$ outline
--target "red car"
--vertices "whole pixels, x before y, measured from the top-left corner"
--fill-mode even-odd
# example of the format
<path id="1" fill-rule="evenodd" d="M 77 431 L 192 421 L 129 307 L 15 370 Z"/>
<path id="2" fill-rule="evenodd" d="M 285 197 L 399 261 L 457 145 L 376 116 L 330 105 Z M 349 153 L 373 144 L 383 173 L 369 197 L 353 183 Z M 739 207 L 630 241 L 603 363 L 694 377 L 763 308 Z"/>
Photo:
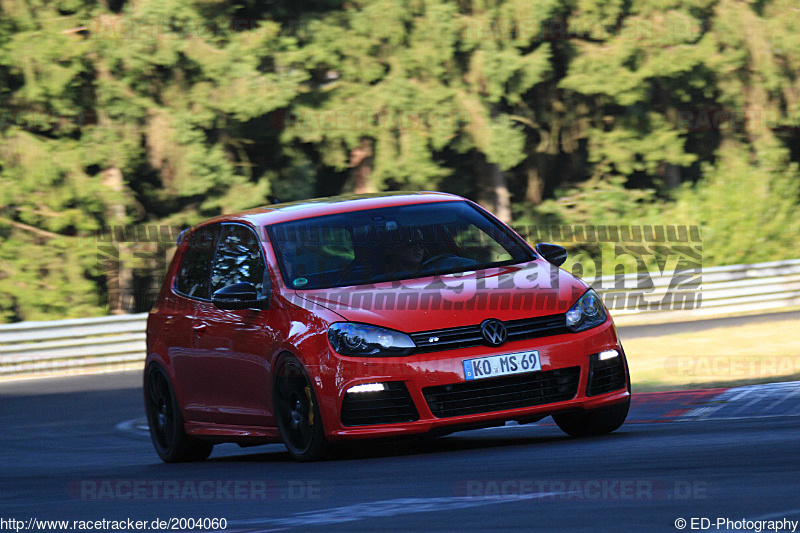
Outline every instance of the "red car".
<path id="1" fill-rule="evenodd" d="M 243 446 L 282 442 L 296 460 L 323 458 L 332 443 L 352 439 L 446 434 L 459 430 L 503 425 L 507 421 L 532 422 L 550 415 L 566 433 L 577 436 L 605 433 L 617 429 L 626 419 L 631 396 L 626 358 L 612 321 L 597 294 L 586 283 L 557 267 L 567 258 L 565 249 L 546 243 L 532 248 L 514 231 L 473 202 L 440 192 L 345 196 L 274 205 L 209 220 L 183 234 L 155 306 L 148 317 L 144 396 L 152 440 L 159 457 L 168 462 L 206 459 L 215 443 L 235 442 Z"/>

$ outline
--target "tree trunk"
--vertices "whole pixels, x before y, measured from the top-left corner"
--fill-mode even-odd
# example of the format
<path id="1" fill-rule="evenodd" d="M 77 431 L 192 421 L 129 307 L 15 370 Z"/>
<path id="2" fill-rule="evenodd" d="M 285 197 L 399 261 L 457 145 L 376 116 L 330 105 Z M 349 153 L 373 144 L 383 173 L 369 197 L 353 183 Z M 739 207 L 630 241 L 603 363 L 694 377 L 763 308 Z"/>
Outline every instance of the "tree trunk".
<path id="1" fill-rule="evenodd" d="M 507 182 L 505 174 L 497 164 L 490 164 L 489 168 L 491 180 L 491 185 L 493 190 L 495 206 L 494 210 L 494 214 L 503 221 L 510 224 L 512 221 L 510 197 L 510 193 L 507 186 Z"/>
<path id="2" fill-rule="evenodd" d="M 476 155 L 475 170 L 476 189 L 478 202 L 506 223 L 511 223 L 512 219 L 511 212 L 510 195 L 505 174 L 497 164 L 489 163 L 486 159 L 484 154 L 480 153 Z"/>
<path id="3" fill-rule="evenodd" d="M 548 156 L 543 153 L 538 153 L 534 156 L 528 158 L 526 166 L 527 179 L 526 194 L 526 201 L 534 205 L 538 205 L 542 203 L 543 199 L 545 183 L 545 177 L 547 170 L 547 162 Z"/>
<path id="4" fill-rule="evenodd" d="M 665 186 L 669 189 L 673 189 L 681 185 L 681 169 L 677 166 L 666 162 L 664 169 L 663 176 L 664 174 Z"/>
<path id="5" fill-rule="evenodd" d="M 130 245 L 121 239 L 117 240 L 116 235 L 125 237 L 129 232 L 125 231 L 125 207 L 123 202 L 118 201 L 109 208 L 108 216 L 111 244 L 115 251 L 116 257 L 106 257 L 106 276 L 109 304 L 111 314 L 124 314 L 132 312 L 135 307 L 135 293 L 133 283 L 133 272 L 129 265 L 126 265 L 124 258 L 129 257 Z M 122 172 L 119 168 L 112 167 L 102 171 L 103 183 L 108 188 L 121 196 L 124 191 L 124 184 Z"/>
<path id="6" fill-rule="evenodd" d="M 372 141 L 366 137 L 361 137 L 359 145 L 351 150 L 350 157 L 350 164 L 352 175 L 353 189 L 354 193 L 368 193 L 377 192 L 370 179 L 372 170 L 373 152 Z"/>

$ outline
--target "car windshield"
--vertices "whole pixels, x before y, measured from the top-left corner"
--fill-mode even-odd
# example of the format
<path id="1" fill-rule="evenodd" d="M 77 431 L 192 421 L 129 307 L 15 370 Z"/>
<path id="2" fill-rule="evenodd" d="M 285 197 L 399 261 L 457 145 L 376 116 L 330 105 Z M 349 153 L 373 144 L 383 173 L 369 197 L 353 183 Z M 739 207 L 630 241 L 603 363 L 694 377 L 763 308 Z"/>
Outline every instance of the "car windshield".
<path id="1" fill-rule="evenodd" d="M 360 211 L 310 218 L 269 226 L 268 231 L 287 286 L 298 289 L 316 289 L 374 283 L 469 271 L 531 260 L 533 255 L 528 247 L 510 231 L 466 202 L 455 201 L 400 206 Z"/>

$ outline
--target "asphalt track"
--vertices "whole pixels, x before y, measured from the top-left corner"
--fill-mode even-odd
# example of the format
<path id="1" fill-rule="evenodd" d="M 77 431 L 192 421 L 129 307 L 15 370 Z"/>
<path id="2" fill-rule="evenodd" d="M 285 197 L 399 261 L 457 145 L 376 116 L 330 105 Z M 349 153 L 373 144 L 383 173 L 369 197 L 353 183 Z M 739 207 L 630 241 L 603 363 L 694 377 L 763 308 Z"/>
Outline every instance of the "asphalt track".
<path id="1" fill-rule="evenodd" d="M 635 395 L 629 422 L 614 434 L 592 439 L 569 439 L 548 418 L 536 425 L 506 427 L 458 433 L 441 439 L 360 446 L 332 461 L 308 464 L 293 463 L 280 444 L 244 449 L 231 445 L 217 446 L 210 460 L 198 464 L 162 465 L 142 429 L 140 373 L 127 373 L 0 383 L 0 530 L 10 530 L 10 519 L 28 520 L 113 521 L 182 518 L 226 518 L 228 531 L 319 530 L 395 530 L 676 531 L 676 519 L 708 518 L 715 532 L 717 518 L 734 520 L 800 520 L 800 387 L 795 383 L 741 389 Z M 93 525 L 110 531 L 112 522 Z"/>

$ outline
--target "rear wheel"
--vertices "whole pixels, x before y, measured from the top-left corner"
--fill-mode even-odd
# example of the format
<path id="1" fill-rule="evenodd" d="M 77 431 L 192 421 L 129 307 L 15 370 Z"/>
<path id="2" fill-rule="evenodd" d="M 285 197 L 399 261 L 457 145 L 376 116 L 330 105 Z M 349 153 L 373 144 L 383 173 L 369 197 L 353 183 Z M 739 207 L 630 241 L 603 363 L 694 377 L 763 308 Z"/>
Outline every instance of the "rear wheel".
<path id="1" fill-rule="evenodd" d="M 580 437 L 603 434 L 612 432 L 619 428 L 626 420 L 630 404 L 630 395 L 626 400 L 618 404 L 608 407 L 581 412 L 571 412 L 554 414 L 553 418 L 557 425 L 566 433 L 571 436 Z"/>
<path id="2" fill-rule="evenodd" d="M 162 460 L 169 463 L 176 462 L 199 461 L 206 459 L 212 452 L 213 444 L 194 439 L 186 435 L 183 428 L 183 419 L 170 382 L 164 370 L 156 364 L 152 364 L 148 369 L 145 375 L 144 388 L 146 413 L 152 442 L 156 451 Z"/>
<path id="3" fill-rule="evenodd" d="M 279 429 L 284 443 L 291 456 L 297 461 L 313 461 L 323 459 L 331 449 L 325 438 L 318 404 L 311 384 L 299 360 L 292 356 L 284 356 L 277 366 L 274 389 L 274 407 Z"/>

